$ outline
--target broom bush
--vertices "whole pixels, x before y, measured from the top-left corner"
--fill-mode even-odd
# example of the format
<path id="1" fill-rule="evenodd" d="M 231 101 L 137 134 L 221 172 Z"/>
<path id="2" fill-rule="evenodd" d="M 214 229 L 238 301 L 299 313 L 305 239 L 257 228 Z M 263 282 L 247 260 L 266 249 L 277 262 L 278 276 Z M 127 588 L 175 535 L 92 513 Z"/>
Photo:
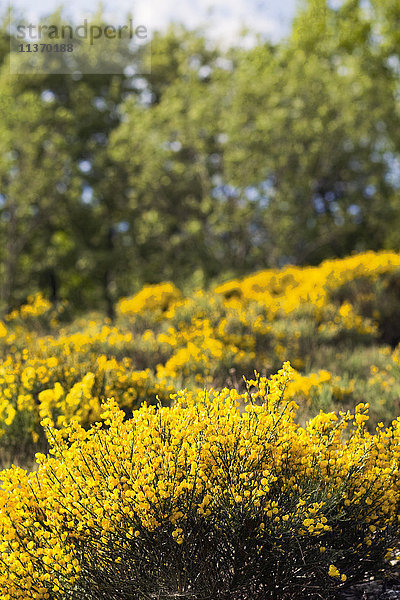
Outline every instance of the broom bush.
<path id="1" fill-rule="evenodd" d="M 245 394 L 226 388 L 221 391 L 178 392 L 171 407 L 141 405 L 128 420 L 113 398 L 103 405 L 102 421 L 85 430 L 76 418 L 57 430 L 46 420 L 51 448 L 49 456 L 38 455 L 39 471 L 33 474 L 16 467 L 0 472 L 0 599 L 141 600 L 179 598 L 195 600 L 222 600 L 335 598 L 341 589 L 370 577 L 381 578 L 393 570 L 398 554 L 400 526 L 400 417 L 388 427 L 379 424 L 375 433 L 367 432 L 368 406 L 360 403 L 353 412 L 320 413 L 303 426 L 295 422 L 297 405 L 284 397 L 292 372 L 288 362 L 276 375 L 248 380 Z"/>

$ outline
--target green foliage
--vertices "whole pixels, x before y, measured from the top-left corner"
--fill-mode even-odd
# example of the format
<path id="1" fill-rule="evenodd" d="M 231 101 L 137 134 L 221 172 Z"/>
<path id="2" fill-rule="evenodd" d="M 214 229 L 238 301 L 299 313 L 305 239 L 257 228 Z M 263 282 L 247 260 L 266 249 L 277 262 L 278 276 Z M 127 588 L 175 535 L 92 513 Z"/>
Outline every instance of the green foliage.
<path id="1" fill-rule="evenodd" d="M 400 144 L 399 130 L 398 2 L 369 2 L 369 11 L 359 2 L 345 1 L 335 10 L 324 0 L 304 1 L 296 17 L 290 37 L 274 45 L 260 42 L 250 49 L 212 47 L 202 33 L 175 26 L 152 39 L 152 73 L 147 75 L 90 75 L 76 81 L 67 75 L 9 77 L 7 61 L 8 38 L 4 24 L 1 39 L 0 101 L 3 118 L 0 125 L 0 274 L 0 311 L 11 310 L 39 289 L 47 292 L 55 301 L 68 299 L 73 309 L 105 309 L 112 318 L 114 304 L 122 296 L 137 291 L 143 284 L 171 280 L 187 289 L 286 262 L 315 264 L 328 256 L 343 256 L 357 249 L 400 248 L 398 163 Z"/>

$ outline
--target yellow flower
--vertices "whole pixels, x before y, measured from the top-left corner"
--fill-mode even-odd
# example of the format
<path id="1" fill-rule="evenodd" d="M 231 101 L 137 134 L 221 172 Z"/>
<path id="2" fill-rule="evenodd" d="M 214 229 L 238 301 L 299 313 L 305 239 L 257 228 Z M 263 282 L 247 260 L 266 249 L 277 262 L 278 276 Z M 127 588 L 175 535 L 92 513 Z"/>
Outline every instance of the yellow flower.
<path id="1" fill-rule="evenodd" d="M 340 578 L 340 573 L 338 569 L 335 566 L 331 564 L 329 567 L 329 571 L 328 572 L 329 576 L 336 578 Z"/>

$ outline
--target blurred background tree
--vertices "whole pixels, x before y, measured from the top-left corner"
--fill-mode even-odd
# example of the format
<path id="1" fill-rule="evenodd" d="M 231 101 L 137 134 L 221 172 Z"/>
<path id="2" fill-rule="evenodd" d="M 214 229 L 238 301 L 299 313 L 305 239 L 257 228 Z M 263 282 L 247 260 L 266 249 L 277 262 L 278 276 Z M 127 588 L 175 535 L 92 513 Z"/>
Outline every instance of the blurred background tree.
<path id="1" fill-rule="evenodd" d="M 71 75 L 10 76 L 8 66 L 9 41 L 5 21 L 0 36 L 0 309 L 3 313 L 22 302 L 29 294 L 40 289 L 53 300 L 68 299 L 75 310 L 104 309 L 112 317 L 115 300 L 148 284 L 170 279 L 186 289 L 288 262 L 307 264 L 365 249 L 400 248 L 400 56 L 400 7 L 397 0 L 343 1 L 337 9 L 325 0 L 307 0 L 300 7 L 289 38 L 274 44 L 260 41 L 250 48 L 237 47 L 226 50 L 211 45 L 201 32 L 174 26 L 152 38 L 150 75 L 85 75 L 75 80 Z"/>

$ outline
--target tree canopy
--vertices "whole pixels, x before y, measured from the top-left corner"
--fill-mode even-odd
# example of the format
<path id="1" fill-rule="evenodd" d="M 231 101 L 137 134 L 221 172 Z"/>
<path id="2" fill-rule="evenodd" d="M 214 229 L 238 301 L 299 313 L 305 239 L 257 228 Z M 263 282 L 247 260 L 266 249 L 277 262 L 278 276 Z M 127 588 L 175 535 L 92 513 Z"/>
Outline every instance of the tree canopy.
<path id="1" fill-rule="evenodd" d="M 0 311 L 8 311 L 40 288 L 53 300 L 67 299 L 75 309 L 103 308 L 112 316 L 114 301 L 146 284 L 170 280 L 183 287 L 208 284 L 259 269 L 288 263 L 306 264 L 367 249 L 400 248 L 400 6 L 397 0 L 346 0 L 334 9 L 327 0 L 306 0 L 297 13 L 290 36 L 277 43 L 259 41 L 250 48 L 238 47 L 222 50 L 201 33 L 175 26 L 154 35 L 151 44 L 151 74 L 87 75 L 77 79 L 67 75 L 10 75 L 8 66 L 9 38 L 4 24 L 0 33 Z"/>

